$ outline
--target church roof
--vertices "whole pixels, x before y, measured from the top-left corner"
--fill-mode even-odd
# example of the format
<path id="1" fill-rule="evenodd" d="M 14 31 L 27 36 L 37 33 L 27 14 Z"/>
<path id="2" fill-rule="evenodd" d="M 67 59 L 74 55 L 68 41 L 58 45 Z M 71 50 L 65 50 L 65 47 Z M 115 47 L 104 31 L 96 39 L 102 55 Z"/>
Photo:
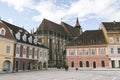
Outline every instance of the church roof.
<path id="1" fill-rule="evenodd" d="M 79 21 L 77 17 L 75 28 L 79 28 L 80 30 L 81 27 L 79 23 Z"/>
<path id="2" fill-rule="evenodd" d="M 49 32 L 47 31 L 51 32 L 50 31 L 61 34 L 67 36 L 73 37 L 79 35 L 79 29 L 77 29 L 66 23 L 62 22 L 60 23 L 62 24 L 58 24 L 46 19 L 43 19 L 43 20 L 39 27 L 35 33 L 38 33 L 44 31 Z"/>

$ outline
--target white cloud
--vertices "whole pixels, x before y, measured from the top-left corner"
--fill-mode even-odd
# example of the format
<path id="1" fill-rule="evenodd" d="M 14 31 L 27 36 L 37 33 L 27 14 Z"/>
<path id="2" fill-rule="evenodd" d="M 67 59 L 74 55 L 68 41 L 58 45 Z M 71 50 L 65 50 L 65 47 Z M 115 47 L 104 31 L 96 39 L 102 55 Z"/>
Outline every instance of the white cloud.
<path id="1" fill-rule="evenodd" d="M 34 4 L 34 0 L 0 0 L 1 1 L 8 4 L 8 5 L 13 7 L 14 9 L 18 11 L 22 11 L 26 8 L 32 8 Z"/>
<path id="2" fill-rule="evenodd" d="M 120 1 L 118 0 L 79 0 L 75 2 L 71 3 L 72 4 L 68 6 L 70 6 L 69 8 L 67 7 L 62 7 L 58 6 L 55 4 L 54 4 L 53 0 L 45 1 L 44 0 L 40 2 L 36 5 L 35 10 L 39 12 L 39 15 L 35 16 L 34 17 L 33 19 L 37 21 L 41 21 L 41 19 L 46 18 L 47 18 L 53 21 L 58 22 L 59 22 L 61 18 L 65 18 L 63 19 L 66 20 L 77 17 L 81 20 L 79 21 L 85 21 L 89 19 L 95 19 L 93 18 L 102 19 L 108 21 L 119 20 L 120 13 L 119 9 L 120 7 L 117 5 L 116 4 L 120 3 Z"/>
<path id="3" fill-rule="evenodd" d="M 42 0 L 42 1 L 38 3 L 35 7 L 35 10 L 39 12 L 39 15 L 33 17 L 34 20 L 37 21 L 41 21 L 41 19 L 46 18 L 56 22 L 58 22 L 62 19 L 61 18 L 65 16 L 67 11 L 64 7 L 57 6 L 56 3 L 55 5 L 53 0 L 46 0 L 48 1 Z"/>
<path id="4" fill-rule="evenodd" d="M 15 10 L 20 11 L 24 11 L 26 8 L 36 10 L 38 13 L 38 15 L 31 14 L 33 15 L 33 20 L 36 21 L 40 21 L 44 18 L 50 19 L 51 20 L 55 22 L 60 22 L 62 17 L 62 19 L 63 21 L 71 19 L 77 17 L 81 20 L 79 21 L 85 21 L 89 19 L 94 19 L 94 18 L 106 20 L 111 21 L 115 20 L 119 20 L 120 13 L 119 8 L 120 10 L 119 4 L 120 6 L 120 1 L 118 0 L 79 0 L 74 2 L 70 2 L 69 6 L 68 4 L 62 4 L 64 3 L 60 4 L 65 6 L 62 6 L 58 5 L 57 0 L 38 0 L 36 3 L 35 0 L 18 0 L 20 1 L 16 0 L 0 0 L 3 2 L 7 3 L 11 6 L 13 6 Z"/>

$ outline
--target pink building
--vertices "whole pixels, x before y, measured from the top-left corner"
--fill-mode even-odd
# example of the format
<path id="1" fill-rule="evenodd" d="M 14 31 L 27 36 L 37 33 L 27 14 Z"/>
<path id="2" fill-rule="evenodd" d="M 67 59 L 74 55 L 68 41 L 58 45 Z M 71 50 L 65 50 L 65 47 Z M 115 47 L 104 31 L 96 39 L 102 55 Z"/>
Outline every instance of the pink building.
<path id="1" fill-rule="evenodd" d="M 107 53 L 107 44 L 104 34 L 102 30 L 88 30 L 90 31 L 86 31 L 82 33 L 79 37 L 71 42 L 67 47 L 66 61 L 68 66 L 74 68 L 92 68 L 109 67 L 109 59 Z"/>

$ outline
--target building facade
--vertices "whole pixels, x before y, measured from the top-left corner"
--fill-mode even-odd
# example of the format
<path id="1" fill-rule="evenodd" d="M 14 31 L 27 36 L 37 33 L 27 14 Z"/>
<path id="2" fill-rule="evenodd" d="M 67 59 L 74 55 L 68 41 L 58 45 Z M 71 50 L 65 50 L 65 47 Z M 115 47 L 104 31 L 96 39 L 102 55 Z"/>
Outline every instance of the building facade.
<path id="1" fill-rule="evenodd" d="M 63 22 L 62 22 L 59 24 L 57 24 L 53 22 L 46 19 L 43 19 L 43 20 L 39 27 L 34 34 L 40 43 L 48 47 L 49 49 L 49 67 L 63 67 L 66 63 L 65 64 L 66 53 L 65 55 L 66 51 L 65 48 L 66 44 L 67 44 L 77 36 L 81 35 L 79 34 L 82 33 L 82 30 L 79 24 L 79 23 L 77 18 L 76 27 L 72 27 L 72 26 Z"/>
<path id="2" fill-rule="evenodd" d="M 45 65 L 44 65 L 45 67 L 44 68 L 47 69 L 48 63 L 48 48 L 40 44 L 34 36 L 24 29 L 9 23 L 2 20 L 1 19 L 2 24 L 7 26 L 4 27 L 8 28 L 8 30 L 11 34 L 14 39 L 13 48 L 11 52 L 12 52 L 11 55 L 13 55 L 11 59 L 12 59 L 13 66 L 12 68 L 14 72 L 22 71 L 31 70 L 37 70 L 41 69 L 38 67 L 42 65 L 38 64 L 39 60 L 40 57 L 42 57 L 37 55 L 42 54 L 43 55 L 42 58 L 47 58 L 44 61 Z M 5 49 L 1 47 L 0 49 Z M 8 43 L 10 42 L 5 42 Z M 41 63 L 43 64 L 43 62 Z M 41 66 L 43 67 L 43 65 Z M 41 53 L 40 52 L 41 50 Z"/>
<path id="3" fill-rule="evenodd" d="M 113 22 L 102 22 L 100 26 L 100 29 L 98 30 L 86 31 L 72 42 L 67 47 L 67 64 L 69 67 L 73 67 L 82 68 L 82 67 L 87 68 L 103 68 L 101 67 L 110 68 L 119 68 L 120 66 L 120 22 L 115 22 L 115 21 Z"/>
<path id="4" fill-rule="evenodd" d="M 112 68 L 119 68 L 120 66 L 120 22 L 114 22 L 116 21 L 112 22 L 102 22 L 100 26 L 100 29 L 102 29 L 105 35 L 108 45 L 108 53 L 107 51 L 108 55 L 109 61 L 111 69 Z"/>
<path id="5" fill-rule="evenodd" d="M 68 66 L 72 68 L 96 68 L 105 67 L 109 67 L 109 59 L 107 53 L 107 44 L 104 34 L 102 30 L 91 30 L 83 32 L 80 36 L 69 44 L 69 46 L 67 46 L 67 57 L 66 61 Z"/>
<path id="6" fill-rule="evenodd" d="M 9 28 L 7 28 L 7 26 L 0 21 L 0 72 L 12 72 L 13 70 L 13 66 L 14 52 L 14 44 L 15 40 L 10 31 L 9 32 Z"/>

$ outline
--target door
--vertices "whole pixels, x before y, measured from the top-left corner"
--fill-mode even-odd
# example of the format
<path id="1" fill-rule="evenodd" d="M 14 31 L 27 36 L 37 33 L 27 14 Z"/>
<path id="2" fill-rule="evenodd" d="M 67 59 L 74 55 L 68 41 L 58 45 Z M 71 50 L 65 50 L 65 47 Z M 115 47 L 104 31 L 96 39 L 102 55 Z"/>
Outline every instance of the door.
<path id="1" fill-rule="evenodd" d="M 93 68 L 96 68 L 96 62 L 93 62 Z"/>
<path id="2" fill-rule="evenodd" d="M 112 68 L 115 68 L 115 61 L 113 60 L 112 59 L 111 64 Z"/>
<path id="3" fill-rule="evenodd" d="M 15 67 L 17 72 L 18 72 L 19 61 L 16 61 L 16 63 Z"/>

